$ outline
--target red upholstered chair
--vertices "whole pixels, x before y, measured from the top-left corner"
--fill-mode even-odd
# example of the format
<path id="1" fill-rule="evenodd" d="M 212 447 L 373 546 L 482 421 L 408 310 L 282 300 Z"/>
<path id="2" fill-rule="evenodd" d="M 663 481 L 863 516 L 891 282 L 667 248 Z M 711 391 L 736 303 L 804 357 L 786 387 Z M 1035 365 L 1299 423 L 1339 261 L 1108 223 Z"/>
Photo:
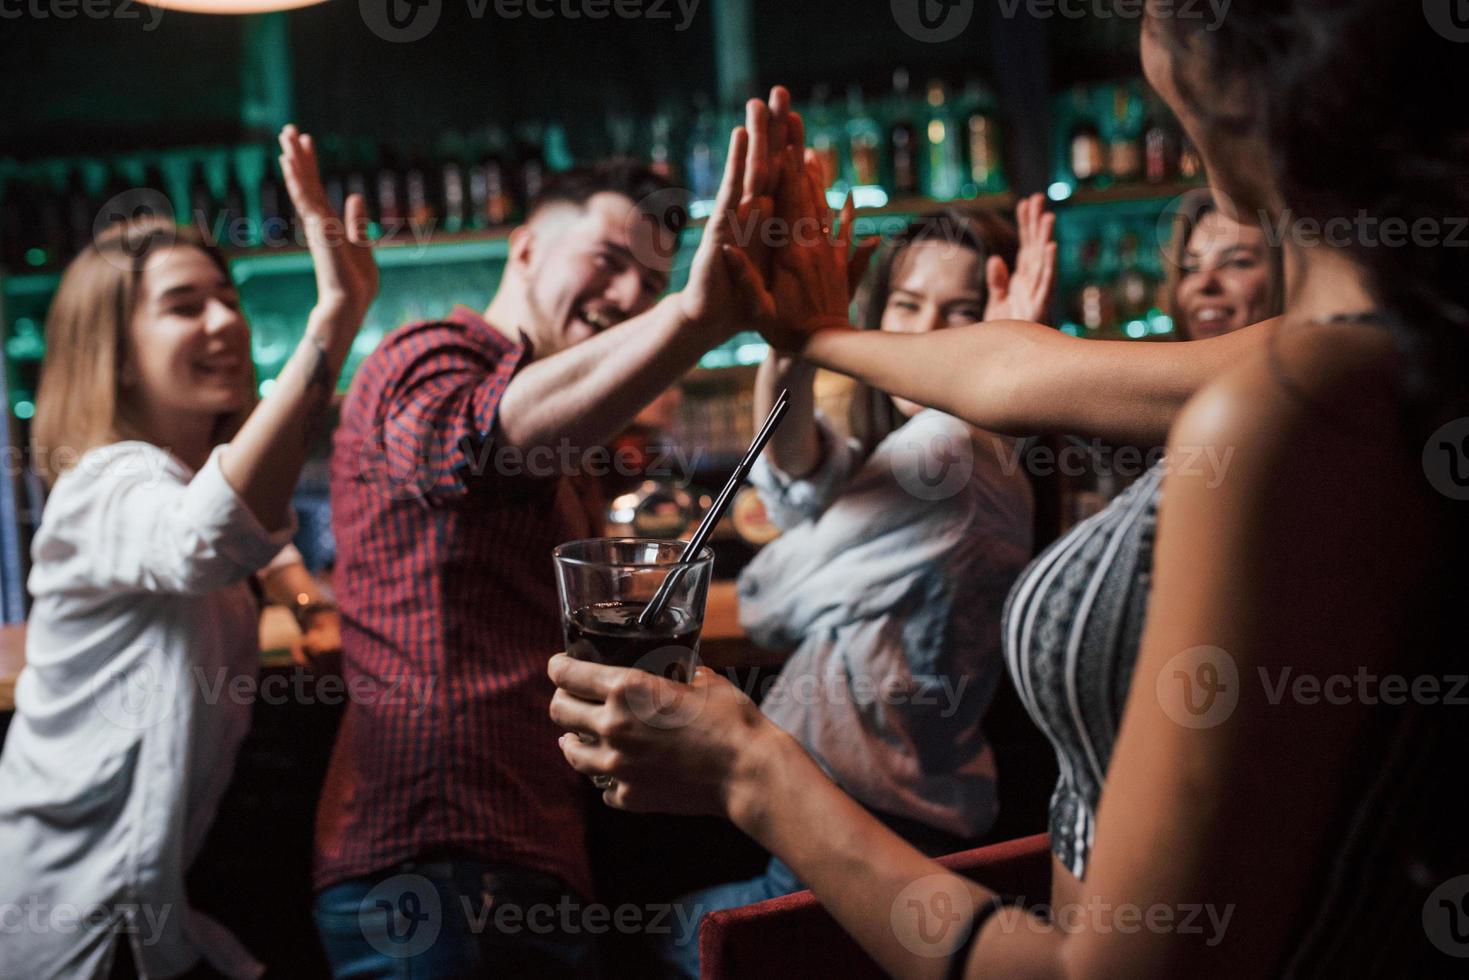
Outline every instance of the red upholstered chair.
<path id="1" fill-rule="evenodd" d="M 705 917 L 699 936 L 702 980 L 769 980 L 786 977 L 840 977 L 844 980 L 879 980 L 885 975 L 819 904 L 808 890 L 753 905 L 714 912 Z M 1025 897 L 1031 904 L 1048 900 L 1052 867 L 1047 835 L 1039 834 L 938 858 L 942 864 L 1004 894 Z"/>

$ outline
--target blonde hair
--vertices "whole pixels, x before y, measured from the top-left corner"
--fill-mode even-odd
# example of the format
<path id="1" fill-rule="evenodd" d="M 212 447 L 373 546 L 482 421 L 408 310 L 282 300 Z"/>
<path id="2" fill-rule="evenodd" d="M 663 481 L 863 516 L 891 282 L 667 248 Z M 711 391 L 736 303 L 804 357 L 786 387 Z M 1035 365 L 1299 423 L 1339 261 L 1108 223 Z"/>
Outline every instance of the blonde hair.
<path id="1" fill-rule="evenodd" d="M 198 247 L 228 276 L 228 267 L 223 255 L 194 229 L 154 215 L 115 224 L 82 249 L 66 268 L 46 319 L 46 350 L 40 374 L 31 442 L 33 464 L 49 485 L 91 449 L 131 436 L 120 397 L 120 375 L 125 356 L 129 324 L 140 300 L 144 267 L 151 255 L 171 247 Z M 228 441 L 253 407 L 253 401 L 238 412 L 221 415 L 216 427 L 215 442 Z"/>

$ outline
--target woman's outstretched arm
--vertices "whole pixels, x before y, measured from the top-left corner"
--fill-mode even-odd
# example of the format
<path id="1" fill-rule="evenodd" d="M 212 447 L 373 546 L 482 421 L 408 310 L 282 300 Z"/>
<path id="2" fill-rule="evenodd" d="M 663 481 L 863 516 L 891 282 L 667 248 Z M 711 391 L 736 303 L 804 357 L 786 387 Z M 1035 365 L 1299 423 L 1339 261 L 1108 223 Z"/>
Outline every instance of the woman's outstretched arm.
<path id="1" fill-rule="evenodd" d="M 802 356 L 810 362 L 848 375 L 886 392 L 946 411 L 985 429 L 1012 435 L 1070 433 L 1141 445 L 1163 445 L 1174 419 L 1186 401 L 1213 379 L 1266 342 L 1277 321 L 1270 320 L 1219 338 L 1183 343 L 1079 340 L 1040 324 L 1017 321 L 984 322 L 921 335 L 893 334 L 827 325 L 806 336 Z"/>
<path id="2" fill-rule="evenodd" d="M 768 276 L 735 245 L 725 247 L 734 275 L 761 314 L 760 325 L 771 345 L 895 395 L 948 412 L 987 430 L 1013 435 L 1069 433 L 1146 446 L 1164 445 L 1171 423 L 1185 402 L 1208 382 L 1266 342 L 1275 321 L 1267 321 L 1220 338 L 1182 343 L 1081 340 L 1034 322 L 1004 318 L 917 335 L 858 330 L 848 321 L 848 283 L 854 274 L 849 220 L 842 220 L 839 234 L 795 236 L 775 253 Z M 1003 282 L 1015 301 L 992 305 L 987 314 L 1037 313 L 1036 296 L 1048 296 L 1054 253 L 1047 217 L 1033 197 L 1016 210 L 1025 243 L 1013 282 Z M 836 224 L 809 159 L 805 168 L 788 159 L 777 195 L 777 213 L 793 227 L 833 228 Z M 991 290 L 997 284 L 993 269 L 989 269 Z"/>

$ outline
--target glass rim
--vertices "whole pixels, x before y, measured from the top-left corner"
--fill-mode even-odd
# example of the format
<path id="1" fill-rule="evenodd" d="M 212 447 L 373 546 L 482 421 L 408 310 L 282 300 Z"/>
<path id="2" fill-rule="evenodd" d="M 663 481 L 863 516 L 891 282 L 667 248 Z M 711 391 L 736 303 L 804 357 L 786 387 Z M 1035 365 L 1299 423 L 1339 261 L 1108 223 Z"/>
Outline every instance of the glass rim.
<path id="1" fill-rule="evenodd" d="M 639 544 L 651 544 L 659 546 L 678 546 L 680 554 L 689 544 L 688 540 L 629 536 L 576 539 L 554 547 L 552 554 L 553 561 L 580 566 L 592 566 L 612 568 L 662 569 L 681 564 L 691 567 L 712 563 L 714 558 L 712 547 L 706 544 L 693 559 L 685 563 L 676 560 L 665 562 L 595 560 L 588 558 L 572 557 L 566 553 L 568 549 L 590 544 L 611 545 L 626 543 Z"/>

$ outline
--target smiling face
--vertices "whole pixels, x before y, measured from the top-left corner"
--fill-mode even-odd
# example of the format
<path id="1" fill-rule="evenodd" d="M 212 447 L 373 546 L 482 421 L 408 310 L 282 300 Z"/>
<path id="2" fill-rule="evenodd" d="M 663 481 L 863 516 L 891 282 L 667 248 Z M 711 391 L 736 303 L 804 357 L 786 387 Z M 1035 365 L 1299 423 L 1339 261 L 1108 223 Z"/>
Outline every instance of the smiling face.
<path id="1" fill-rule="evenodd" d="M 213 418 L 245 409 L 252 399 L 254 378 L 249 333 L 234 285 L 226 273 L 203 250 L 185 245 L 155 250 L 144 265 L 140 291 L 127 329 L 121 371 L 121 398 L 130 415 L 146 424 L 146 420 L 174 417 Z"/>
<path id="2" fill-rule="evenodd" d="M 972 249 L 956 244 L 920 241 L 906 247 L 894 260 L 889 291 L 880 324 L 881 330 L 899 333 L 926 333 L 949 326 L 974 323 L 983 320 L 984 303 L 984 259 Z M 906 399 L 894 398 L 894 405 L 906 416 L 913 416 L 923 407 Z"/>
<path id="3" fill-rule="evenodd" d="M 1260 228 L 1241 225 L 1215 211 L 1208 211 L 1194 225 L 1185 250 L 1174 302 L 1180 320 L 1178 327 L 1183 337 L 1192 340 L 1205 339 L 1225 334 L 1265 319 L 1269 314 L 1271 275 L 1264 232 Z"/>
<path id="4" fill-rule="evenodd" d="M 676 242 L 672 233 L 642 218 L 632 200 L 621 194 L 606 192 L 593 195 L 584 206 L 558 203 L 545 208 L 517 233 L 507 273 L 520 279 L 531 321 L 520 325 L 531 338 L 540 356 L 563 350 L 652 307 L 667 286 Z"/>

